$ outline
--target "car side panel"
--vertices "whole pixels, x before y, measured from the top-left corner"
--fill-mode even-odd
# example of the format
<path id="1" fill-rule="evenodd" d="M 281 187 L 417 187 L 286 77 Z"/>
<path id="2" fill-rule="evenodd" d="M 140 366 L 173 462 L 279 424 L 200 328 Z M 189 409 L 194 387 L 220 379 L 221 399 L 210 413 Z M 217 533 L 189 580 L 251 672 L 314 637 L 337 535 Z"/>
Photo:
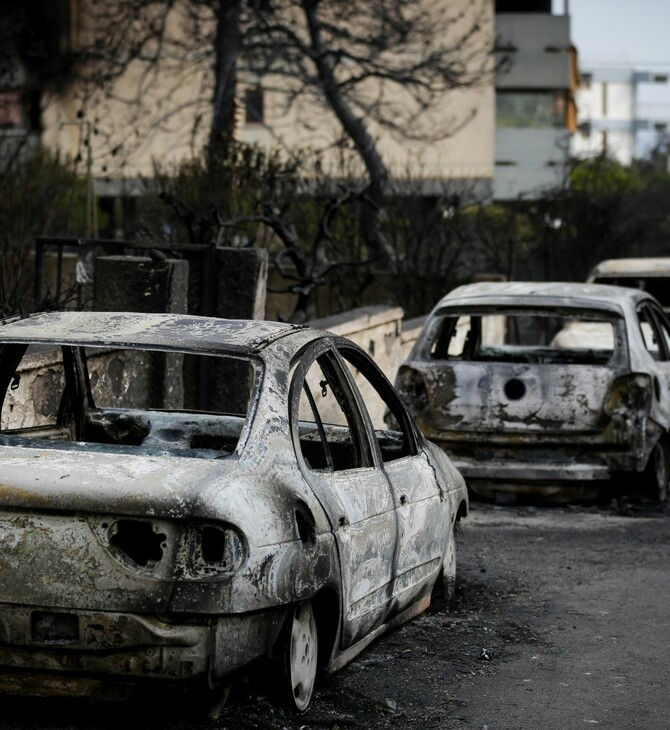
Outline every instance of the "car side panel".
<path id="1" fill-rule="evenodd" d="M 404 608 L 432 586 L 429 582 L 439 568 L 450 526 L 450 506 L 440 493 L 434 470 L 422 452 L 418 455 L 385 463 L 385 470 L 393 489 L 398 513 L 399 547 L 397 564 L 393 587 L 393 596 L 399 609 Z"/>
<path id="2" fill-rule="evenodd" d="M 385 620 L 391 595 L 397 542 L 397 526 L 393 498 L 386 478 L 379 469 L 370 468 L 327 473 L 307 472 L 306 478 L 317 495 L 323 495 L 322 501 L 332 522 L 339 555 L 343 609 L 342 646 L 347 648 Z"/>

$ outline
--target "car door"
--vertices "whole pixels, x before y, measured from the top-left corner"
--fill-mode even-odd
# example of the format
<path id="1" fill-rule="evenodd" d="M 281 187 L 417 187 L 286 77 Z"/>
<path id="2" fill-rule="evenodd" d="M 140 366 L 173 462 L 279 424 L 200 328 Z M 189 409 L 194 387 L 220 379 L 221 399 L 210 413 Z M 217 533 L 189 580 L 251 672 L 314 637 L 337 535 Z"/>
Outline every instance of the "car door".
<path id="1" fill-rule="evenodd" d="M 638 321 L 645 347 L 652 361 L 650 365 L 653 377 L 653 392 L 651 416 L 658 423 L 667 430 L 670 425 L 670 331 L 665 317 L 661 310 L 650 302 L 644 302 L 637 310 Z"/>
<path id="2" fill-rule="evenodd" d="M 344 343 L 337 348 L 345 362 L 363 410 L 367 411 L 374 437 L 374 444 L 380 464 L 391 486 L 397 511 L 399 536 L 393 586 L 394 610 L 399 611 L 410 605 L 432 586 L 432 578 L 439 568 L 445 547 L 445 541 L 449 528 L 449 505 L 437 480 L 437 475 L 420 446 L 414 427 L 404 405 L 391 385 L 375 364 L 359 349 Z M 384 417 L 392 424 L 385 424 Z"/>
<path id="3" fill-rule="evenodd" d="M 343 650 L 385 622 L 390 603 L 397 551 L 398 531 L 394 497 L 387 478 L 376 462 L 365 421 L 342 368 L 330 346 L 321 341 L 306 352 L 293 370 L 290 394 L 291 426 L 296 458 L 302 473 L 326 512 L 336 541 L 341 571 L 342 625 L 341 642 Z"/>

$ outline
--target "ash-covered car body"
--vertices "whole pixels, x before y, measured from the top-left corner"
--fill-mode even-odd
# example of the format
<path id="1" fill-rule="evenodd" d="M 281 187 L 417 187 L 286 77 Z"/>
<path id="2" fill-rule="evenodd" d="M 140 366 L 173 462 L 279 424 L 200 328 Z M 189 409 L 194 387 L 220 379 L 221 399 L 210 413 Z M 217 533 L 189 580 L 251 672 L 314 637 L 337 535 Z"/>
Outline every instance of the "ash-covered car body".
<path id="1" fill-rule="evenodd" d="M 666 313 L 670 312 L 670 257 L 635 257 L 629 258 L 606 259 L 596 264 L 590 272 L 587 279 L 587 283 L 593 283 L 628 287 L 640 289 L 654 296 L 661 305 Z"/>
<path id="2" fill-rule="evenodd" d="M 642 476 L 656 497 L 665 500 L 669 473 L 667 435 L 670 424 L 670 326 L 658 302 L 643 291 L 603 285 L 511 282 L 471 284 L 457 288 L 441 300 L 430 315 L 412 353 L 400 369 L 396 385 L 426 437 L 441 445 L 451 456 L 473 490 L 487 497 L 505 491 L 576 497 L 589 494 L 621 472 Z"/>
<path id="3" fill-rule="evenodd" d="M 7 321 L 0 328 L 0 390 L 2 401 L 0 448 L 0 691 L 45 695 L 120 695 L 145 680 L 168 680 L 214 687 L 256 658 L 271 657 L 277 664 L 280 690 L 298 711 L 309 705 L 317 664 L 337 670 L 382 631 L 424 610 L 437 579 L 454 580 L 454 522 L 468 511 L 463 479 L 439 449 L 423 440 L 394 390 L 365 352 L 349 341 L 308 327 L 267 322 L 225 320 L 178 315 L 60 312 Z M 366 387 L 396 418 L 396 431 L 375 429 L 358 386 Z"/>

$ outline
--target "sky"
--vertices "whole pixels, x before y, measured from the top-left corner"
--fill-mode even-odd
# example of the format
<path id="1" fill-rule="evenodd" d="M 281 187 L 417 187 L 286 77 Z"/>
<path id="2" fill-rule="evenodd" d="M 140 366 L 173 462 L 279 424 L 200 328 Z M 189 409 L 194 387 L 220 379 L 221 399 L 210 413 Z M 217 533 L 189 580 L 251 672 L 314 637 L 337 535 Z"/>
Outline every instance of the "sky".
<path id="1" fill-rule="evenodd" d="M 670 2 L 666 0 L 567 0 L 571 22 L 572 39 L 578 50 L 581 63 L 604 65 L 630 64 L 636 67 L 652 67 L 664 66 L 670 73 Z M 563 14 L 566 0 L 553 0 L 554 13 Z"/>
<path id="2" fill-rule="evenodd" d="M 567 10 L 571 19 L 571 38 L 578 51 L 578 63 L 581 70 L 600 67 L 629 67 L 639 71 L 652 71 L 670 76 L 670 0 L 553 0 L 553 14 L 564 14 Z M 638 88 L 638 116 L 656 121 L 670 122 L 670 82 L 662 84 L 641 84 Z"/>
<path id="3" fill-rule="evenodd" d="M 649 83 L 637 85 L 637 117 L 653 122 L 664 122 L 670 125 L 670 0 L 552 0 L 552 12 L 556 15 L 570 14 L 570 38 L 577 49 L 579 69 L 583 71 L 600 67 L 622 67 L 668 75 L 669 81 L 665 83 Z M 643 153 L 658 143 L 658 134 L 650 130 L 638 133 L 638 152 Z"/>

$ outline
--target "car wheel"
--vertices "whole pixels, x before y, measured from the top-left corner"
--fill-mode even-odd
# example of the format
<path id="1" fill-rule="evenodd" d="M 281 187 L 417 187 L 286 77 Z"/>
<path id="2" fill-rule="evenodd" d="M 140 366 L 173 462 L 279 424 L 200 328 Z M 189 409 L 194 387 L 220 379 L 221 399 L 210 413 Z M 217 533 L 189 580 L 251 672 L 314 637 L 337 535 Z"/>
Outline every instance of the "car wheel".
<path id="1" fill-rule="evenodd" d="M 455 531 L 454 526 L 450 527 L 441 567 L 441 571 L 432 593 L 431 600 L 431 604 L 435 610 L 445 610 L 454 597 L 456 585 L 456 550 Z"/>
<path id="2" fill-rule="evenodd" d="M 278 641 L 279 677 L 280 684 L 279 688 L 280 698 L 290 709 L 300 712 L 307 710 L 311 700 L 317 674 L 318 640 L 317 624 L 311 601 L 304 601 L 294 606 L 290 611 Z"/>
<path id="3" fill-rule="evenodd" d="M 659 440 L 655 445 L 649 458 L 645 474 L 646 478 L 646 485 L 649 496 L 659 502 L 665 502 L 668 497 L 668 482 L 670 478 L 670 462 L 667 445 L 663 440 Z"/>

